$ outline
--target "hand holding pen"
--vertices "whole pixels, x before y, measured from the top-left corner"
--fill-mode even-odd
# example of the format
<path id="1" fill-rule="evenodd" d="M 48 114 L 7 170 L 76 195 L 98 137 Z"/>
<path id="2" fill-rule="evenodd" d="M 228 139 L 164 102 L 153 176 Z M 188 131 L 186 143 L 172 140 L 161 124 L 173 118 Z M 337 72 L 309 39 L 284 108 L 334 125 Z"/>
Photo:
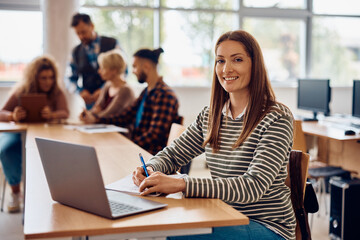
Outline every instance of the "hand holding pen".
<path id="1" fill-rule="evenodd" d="M 146 167 L 145 162 L 141 154 L 139 154 L 140 159 L 141 163 L 141 168 L 140 166 L 136 168 L 134 172 L 133 171 L 133 176 L 132 176 L 134 184 L 138 186 L 140 185 L 142 181 L 153 173 L 153 169 L 150 167 Z"/>
<path id="2" fill-rule="evenodd" d="M 149 174 L 147 170 L 146 165 L 143 158 L 141 153 L 139 153 L 139 155 L 143 168 L 147 178 L 148 176 L 149 178 Z"/>
<path id="3" fill-rule="evenodd" d="M 161 193 L 169 194 L 170 193 L 174 193 L 185 190 L 185 183 L 184 179 L 180 179 L 171 177 L 163 173 L 159 172 L 154 172 L 151 166 L 147 167 L 141 153 L 139 155 L 142 166 L 141 167 L 137 167 L 133 173 L 133 181 L 135 185 L 139 186 L 139 190 L 141 195 L 148 195 L 153 194 L 158 195 Z"/>

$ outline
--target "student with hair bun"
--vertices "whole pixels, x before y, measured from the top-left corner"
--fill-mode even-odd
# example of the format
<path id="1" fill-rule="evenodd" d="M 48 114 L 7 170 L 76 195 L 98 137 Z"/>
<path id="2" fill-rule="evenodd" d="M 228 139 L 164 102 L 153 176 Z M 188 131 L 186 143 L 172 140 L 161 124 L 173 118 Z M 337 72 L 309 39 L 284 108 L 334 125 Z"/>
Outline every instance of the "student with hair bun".
<path id="1" fill-rule="evenodd" d="M 135 52 L 133 62 L 133 72 L 140 83 L 147 83 L 147 87 L 142 92 L 135 102 L 120 114 L 112 118 L 101 117 L 96 114 L 87 111 L 83 119 L 86 123 L 103 123 L 114 124 L 119 126 L 126 127 L 130 130 L 130 139 L 135 143 L 152 154 L 155 154 L 166 146 L 167 140 L 172 122 L 179 122 L 178 109 L 179 105 L 178 100 L 174 92 L 163 80 L 162 76 L 160 76 L 157 70 L 160 55 L 163 51 L 162 47 L 154 50 L 146 49 L 141 49 Z"/>
<path id="2" fill-rule="evenodd" d="M 110 117 L 115 116 L 119 114 L 125 109 L 132 104 L 135 99 L 134 93 L 123 77 L 125 72 L 126 66 L 125 60 L 122 56 L 122 51 L 118 49 L 114 49 L 103 53 L 100 53 L 98 57 L 99 69 L 98 71 L 101 77 L 106 81 L 105 86 L 101 90 L 99 97 L 90 111 L 93 113 L 98 115 L 98 117 Z M 86 114 L 82 113 L 80 116 L 81 120 Z"/>

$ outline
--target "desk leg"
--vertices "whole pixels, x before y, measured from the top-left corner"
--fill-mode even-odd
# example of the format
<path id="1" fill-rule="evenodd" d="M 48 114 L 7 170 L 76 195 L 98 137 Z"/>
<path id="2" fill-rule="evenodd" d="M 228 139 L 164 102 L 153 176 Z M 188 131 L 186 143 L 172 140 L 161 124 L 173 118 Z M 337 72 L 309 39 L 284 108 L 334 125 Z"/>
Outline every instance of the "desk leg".
<path id="1" fill-rule="evenodd" d="M 26 131 L 22 131 L 21 134 L 22 152 L 22 170 L 23 194 L 23 208 L 22 223 L 24 226 L 24 222 L 25 206 L 25 201 L 26 183 L 26 175 L 25 177 L 26 171 L 26 148 L 25 150 L 26 142 Z"/>

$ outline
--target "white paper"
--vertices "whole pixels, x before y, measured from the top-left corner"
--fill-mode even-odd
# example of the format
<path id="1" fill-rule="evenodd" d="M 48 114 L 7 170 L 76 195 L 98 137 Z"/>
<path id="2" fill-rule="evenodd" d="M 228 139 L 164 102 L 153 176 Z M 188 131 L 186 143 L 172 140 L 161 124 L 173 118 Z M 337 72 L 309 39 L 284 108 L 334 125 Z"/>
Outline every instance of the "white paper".
<path id="1" fill-rule="evenodd" d="M 120 127 L 114 125 L 102 124 L 88 124 L 84 125 L 64 125 L 64 128 L 73 130 L 77 130 L 81 132 L 88 133 L 97 133 L 116 132 L 120 132 L 127 133 L 128 131 L 128 129 Z"/>
<path id="2" fill-rule="evenodd" d="M 109 184 L 105 187 L 106 189 L 111 190 L 122 192 L 130 194 L 138 195 L 140 194 L 139 189 L 139 187 L 135 185 L 132 179 L 132 175 L 128 175 L 128 176 Z M 175 178 L 183 178 L 187 176 L 186 174 L 174 174 L 172 175 L 168 175 Z M 157 193 L 155 194 L 150 194 L 153 196 L 158 196 L 162 193 Z"/>

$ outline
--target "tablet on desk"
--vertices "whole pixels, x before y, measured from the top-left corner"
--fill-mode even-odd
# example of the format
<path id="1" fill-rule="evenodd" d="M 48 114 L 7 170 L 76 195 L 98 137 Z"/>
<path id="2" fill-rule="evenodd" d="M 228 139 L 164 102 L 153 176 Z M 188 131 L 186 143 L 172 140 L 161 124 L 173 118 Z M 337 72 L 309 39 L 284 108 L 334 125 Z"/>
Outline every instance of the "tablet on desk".
<path id="1" fill-rule="evenodd" d="M 26 112 L 26 118 L 21 122 L 43 122 L 46 120 L 45 119 L 41 117 L 41 110 L 47 105 L 47 101 L 46 94 L 22 94 L 20 97 L 20 106 L 24 108 Z"/>

